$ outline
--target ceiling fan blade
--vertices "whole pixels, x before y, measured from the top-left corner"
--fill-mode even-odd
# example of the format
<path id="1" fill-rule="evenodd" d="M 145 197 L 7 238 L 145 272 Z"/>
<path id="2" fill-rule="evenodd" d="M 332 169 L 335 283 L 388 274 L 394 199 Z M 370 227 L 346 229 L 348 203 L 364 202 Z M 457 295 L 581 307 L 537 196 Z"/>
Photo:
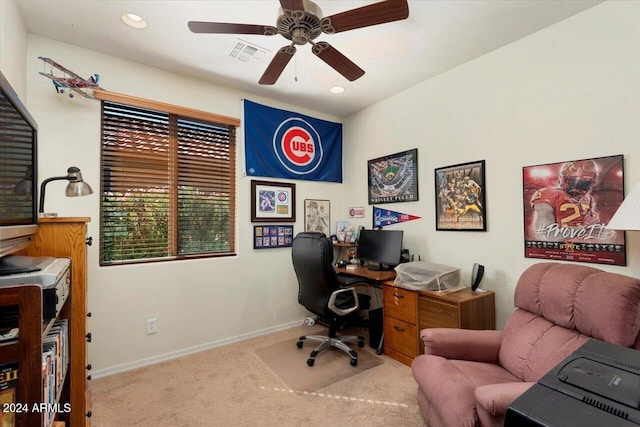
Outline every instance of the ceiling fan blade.
<path id="1" fill-rule="evenodd" d="M 313 45 L 312 52 L 330 66 L 350 81 L 353 81 L 361 77 L 365 74 L 365 71 L 363 70 L 327 42 L 321 41 Z"/>
<path id="2" fill-rule="evenodd" d="M 321 23 L 322 31 L 328 34 L 336 33 L 405 19 L 409 16 L 409 10 L 407 0 L 387 0 L 354 9 L 329 16 L 322 19 Z"/>
<path id="3" fill-rule="evenodd" d="M 280 2 L 282 9 L 286 10 L 295 11 L 304 11 L 304 7 L 303 0 L 280 0 Z"/>
<path id="4" fill-rule="evenodd" d="M 203 22 L 201 21 L 189 21 L 188 24 L 189 29 L 194 33 L 208 33 L 231 34 L 247 34 L 266 35 L 270 36 L 278 33 L 276 27 L 265 25 L 244 24 L 230 23 Z"/>
<path id="5" fill-rule="evenodd" d="M 258 84 L 265 85 L 271 85 L 275 84 L 286 66 L 296 52 L 296 49 L 292 44 L 281 48 L 276 54 L 260 79 Z"/>

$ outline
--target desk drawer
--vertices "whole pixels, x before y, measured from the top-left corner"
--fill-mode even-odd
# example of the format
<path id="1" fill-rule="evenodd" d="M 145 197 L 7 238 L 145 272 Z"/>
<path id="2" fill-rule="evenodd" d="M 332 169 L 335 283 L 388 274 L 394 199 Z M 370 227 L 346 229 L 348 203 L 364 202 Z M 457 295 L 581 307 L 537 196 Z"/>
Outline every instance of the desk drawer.
<path id="1" fill-rule="evenodd" d="M 410 324 L 391 317 L 385 316 L 384 323 L 384 333 L 385 347 L 390 347 L 395 351 L 412 358 L 416 357 L 418 353 L 417 344 L 417 329 L 416 325 Z"/>
<path id="2" fill-rule="evenodd" d="M 459 311 L 457 305 L 445 303 L 430 298 L 420 297 L 419 303 L 420 321 L 420 328 L 459 328 Z"/>
<path id="3" fill-rule="evenodd" d="M 416 303 L 416 292 L 409 290 L 392 286 L 384 286 L 383 293 L 384 315 L 390 317 L 401 319 L 406 322 L 414 325 L 417 324 Z"/>

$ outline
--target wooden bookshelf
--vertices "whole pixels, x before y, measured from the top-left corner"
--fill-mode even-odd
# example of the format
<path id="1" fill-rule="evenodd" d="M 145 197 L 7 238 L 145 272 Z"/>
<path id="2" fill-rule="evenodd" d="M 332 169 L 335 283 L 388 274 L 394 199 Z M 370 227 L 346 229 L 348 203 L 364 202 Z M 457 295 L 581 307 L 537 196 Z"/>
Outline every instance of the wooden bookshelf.
<path id="1" fill-rule="evenodd" d="M 37 285 L 21 285 L 23 286 L 0 287 L 0 307 L 17 306 L 19 315 L 18 322 L 19 336 L 17 341 L 0 342 L 0 365 L 18 362 L 17 409 L 13 415 L 17 426 L 42 426 L 42 414 L 29 410 L 29 406 L 25 407 L 21 405 L 30 405 L 43 401 L 41 372 L 42 368 L 42 293 L 41 287 Z"/>
<path id="2" fill-rule="evenodd" d="M 91 341 L 91 334 L 87 332 L 86 319 L 90 314 L 87 309 L 87 245 L 91 243 L 87 236 L 87 224 L 91 219 L 87 217 L 44 217 L 39 219 L 38 233 L 31 245 L 18 254 L 29 256 L 48 256 L 58 258 L 67 257 L 71 259 L 71 270 L 72 274 L 70 300 L 67 314 L 70 324 L 70 362 L 63 396 L 67 395 L 71 406 L 69 421 L 71 427 L 87 426 L 91 417 L 90 400 L 87 383 L 90 379 L 88 372 L 91 368 L 87 358 L 87 343 Z"/>

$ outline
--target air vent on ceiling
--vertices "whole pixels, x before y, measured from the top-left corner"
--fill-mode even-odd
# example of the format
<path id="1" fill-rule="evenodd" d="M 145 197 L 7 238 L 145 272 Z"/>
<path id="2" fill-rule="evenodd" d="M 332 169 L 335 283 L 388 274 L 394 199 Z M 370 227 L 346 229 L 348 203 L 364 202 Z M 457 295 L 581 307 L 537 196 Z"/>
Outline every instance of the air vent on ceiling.
<path id="1" fill-rule="evenodd" d="M 237 59 L 239 61 L 243 62 L 258 61 L 262 60 L 269 51 L 269 50 L 254 44 L 241 39 L 237 39 L 237 43 L 229 54 L 233 58 Z"/>

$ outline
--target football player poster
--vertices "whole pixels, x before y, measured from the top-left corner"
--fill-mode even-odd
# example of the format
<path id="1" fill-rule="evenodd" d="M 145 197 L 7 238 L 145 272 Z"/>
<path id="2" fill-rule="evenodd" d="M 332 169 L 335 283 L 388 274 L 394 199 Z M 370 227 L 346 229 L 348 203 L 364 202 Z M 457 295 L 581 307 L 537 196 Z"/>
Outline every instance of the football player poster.
<path id="1" fill-rule="evenodd" d="M 485 195 L 486 191 L 485 174 L 485 160 L 465 163 L 435 169 L 436 215 L 436 230 L 469 231 L 487 231 Z"/>
<path id="2" fill-rule="evenodd" d="M 624 232 L 606 229 L 606 225 L 622 202 L 624 197 L 623 175 L 623 155 L 587 159 L 574 159 L 556 163 L 523 167 L 523 187 L 525 242 L 525 257 L 616 265 L 626 265 L 625 237 Z"/>

